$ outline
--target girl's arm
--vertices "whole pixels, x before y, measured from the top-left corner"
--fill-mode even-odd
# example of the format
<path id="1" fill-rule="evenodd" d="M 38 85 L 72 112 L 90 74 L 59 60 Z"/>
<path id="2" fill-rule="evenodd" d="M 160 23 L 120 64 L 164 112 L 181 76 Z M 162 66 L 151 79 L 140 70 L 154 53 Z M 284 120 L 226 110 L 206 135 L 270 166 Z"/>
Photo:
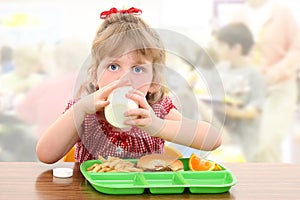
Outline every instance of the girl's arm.
<path id="1" fill-rule="evenodd" d="M 154 112 L 141 93 L 137 91 L 127 97 L 139 103 L 140 108 L 130 110 L 125 113 L 126 116 L 137 116 L 137 119 L 132 119 L 125 121 L 125 124 L 138 126 L 152 136 L 159 137 L 168 141 L 183 145 L 202 150 L 211 150 L 215 149 L 221 145 L 221 136 L 219 132 L 209 123 L 204 121 L 197 121 L 185 118 L 175 109 L 171 109 L 168 115 L 166 115 L 165 119 L 161 119 L 156 116 Z"/>
<path id="2" fill-rule="evenodd" d="M 49 127 L 43 134 L 38 142 L 36 149 L 36 151 L 39 161 L 50 164 L 58 161 L 71 149 L 80 138 L 79 135 L 79 131 L 77 131 L 76 124 L 81 124 L 84 119 L 85 115 L 84 113 L 78 113 L 79 111 L 75 113 L 76 108 L 79 102 L 69 109 Z"/>
<path id="3" fill-rule="evenodd" d="M 161 118 L 155 119 L 161 121 L 160 123 L 162 128 L 153 136 L 157 136 L 169 141 L 187 146 L 198 149 L 203 150 L 213 150 L 221 145 L 221 135 L 210 123 L 203 121 L 197 121 L 186 118 L 183 118 L 181 114 L 175 109 L 171 109 L 169 113 L 164 120 L 160 119 Z"/>
<path id="4" fill-rule="evenodd" d="M 127 82 L 121 83 L 119 81 L 115 81 L 111 83 L 91 94 L 81 99 L 76 103 L 69 109 L 49 127 L 41 137 L 37 144 L 36 151 L 39 160 L 45 163 L 53 163 L 59 161 L 75 144 L 80 138 L 82 124 L 87 114 L 94 114 L 98 111 L 104 110 L 102 109 L 110 103 L 107 100 L 108 95 L 116 88 L 120 86 L 128 84 Z"/>

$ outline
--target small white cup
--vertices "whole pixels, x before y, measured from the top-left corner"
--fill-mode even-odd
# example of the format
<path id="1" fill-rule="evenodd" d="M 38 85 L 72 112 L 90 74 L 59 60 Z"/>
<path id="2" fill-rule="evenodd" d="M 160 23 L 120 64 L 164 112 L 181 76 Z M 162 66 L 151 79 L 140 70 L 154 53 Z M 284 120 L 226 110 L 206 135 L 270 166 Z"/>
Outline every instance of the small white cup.
<path id="1" fill-rule="evenodd" d="M 53 171 L 53 176 L 59 178 L 65 178 L 72 177 L 73 175 L 73 169 L 71 168 L 54 168 Z"/>
<path id="2" fill-rule="evenodd" d="M 121 87 L 117 88 L 109 95 L 108 100 L 110 103 L 109 105 L 105 107 L 104 112 L 106 119 L 109 123 L 115 127 L 117 127 L 123 129 L 127 128 L 130 126 L 124 124 L 124 120 L 130 119 L 129 117 L 125 117 L 124 114 L 127 110 L 132 109 L 138 108 L 138 106 L 133 100 L 129 99 L 125 96 L 129 91 L 133 89 L 132 87 L 128 86 L 123 86 L 125 87 Z"/>

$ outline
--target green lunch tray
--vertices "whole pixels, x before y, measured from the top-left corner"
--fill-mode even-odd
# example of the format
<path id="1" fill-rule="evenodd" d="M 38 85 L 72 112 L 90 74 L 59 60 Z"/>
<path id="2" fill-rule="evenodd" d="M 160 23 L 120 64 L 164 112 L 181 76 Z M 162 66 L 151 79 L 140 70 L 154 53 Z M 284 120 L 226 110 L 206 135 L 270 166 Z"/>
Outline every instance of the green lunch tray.
<path id="1" fill-rule="evenodd" d="M 155 194 L 179 194 L 184 192 L 187 187 L 190 193 L 223 193 L 229 191 L 231 187 L 237 183 L 237 181 L 233 173 L 222 165 L 219 164 L 223 170 L 217 171 L 190 171 L 188 165 L 189 158 L 180 158 L 184 165 L 184 171 L 178 172 L 88 172 L 86 169 L 96 163 L 101 163 L 101 160 L 91 160 L 83 162 L 80 166 L 81 172 L 91 185 L 99 192 L 107 194 L 140 194 L 144 193 L 146 189 L 149 189 L 150 193 Z M 136 164 L 137 159 L 126 159 Z"/>

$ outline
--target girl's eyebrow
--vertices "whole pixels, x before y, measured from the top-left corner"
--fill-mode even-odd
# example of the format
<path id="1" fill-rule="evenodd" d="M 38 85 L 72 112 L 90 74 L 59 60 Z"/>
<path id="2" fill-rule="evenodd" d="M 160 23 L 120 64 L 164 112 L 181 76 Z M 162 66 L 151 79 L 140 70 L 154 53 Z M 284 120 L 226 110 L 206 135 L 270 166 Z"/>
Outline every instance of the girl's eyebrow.
<path id="1" fill-rule="evenodd" d="M 131 64 L 136 65 L 151 65 L 149 63 L 143 62 L 134 62 Z"/>
<path id="2" fill-rule="evenodd" d="M 140 59 L 135 59 L 132 63 L 135 65 L 149 65 L 150 63 L 146 61 L 148 60 L 144 59 L 138 58 Z"/>
<path id="3" fill-rule="evenodd" d="M 150 63 L 146 63 L 148 62 L 144 60 L 134 60 L 136 61 L 132 61 L 130 64 L 133 66 L 140 65 L 145 65 L 143 66 L 148 65 L 152 65 Z M 122 62 L 118 60 L 120 59 L 113 59 L 115 60 L 111 60 L 107 63 L 111 64 L 114 63 L 116 64 L 120 64 L 118 63 Z"/>

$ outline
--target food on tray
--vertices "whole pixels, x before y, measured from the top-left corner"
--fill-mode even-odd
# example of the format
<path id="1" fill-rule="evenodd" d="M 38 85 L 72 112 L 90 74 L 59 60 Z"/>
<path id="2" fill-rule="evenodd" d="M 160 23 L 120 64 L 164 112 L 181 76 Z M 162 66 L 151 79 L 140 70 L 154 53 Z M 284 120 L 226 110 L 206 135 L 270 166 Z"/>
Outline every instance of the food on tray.
<path id="1" fill-rule="evenodd" d="M 137 167 L 141 168 L 145 171 L 183 171 L 184 167 L 182 161 L 179 160 L 175 157 L 168 156 L 163 154 L 152 154 L 141 157 L 137 162 Z"/>
<path id="2" fill-rule="evenodd" d="M 101 160 L 101 163 L 96 163 L 91 166 L 86 170 L 89 172 L 145 172 L 143 171 L 154 172 L 169 171 L 173 172 L 178 171 L 184 171 L 184 166 L 183 162 L 176 157 L 170 156 L 163 154 L 151 154 L 140 157 L 136 163 L 116 157 L 108 156 L 107 160 L 101 156 L 99 156 L 99 160 Z M 207 160 L 193 153 L 188 160 L 188 166 L 191 171 L 216 171 L 223 170 L 221 166 L 213 161 Z"/>
<path id="3" fill-rule="evenodd" d="M 97 163 L 88 168 L 87 167 L 87 171 L 94 172 L 138 172 L 143 171 L 142 169 L 135 167 L 135 164 L 129 161 L 127 161 L 117 157 L 110 157 L 110 156 L 106 159 L 105 159 L 101 156 L 99 156 L 99 160 L 103 161 L 102 162 L 101 164 Z"/>
<path id="4" fill-rule="evenodd" d="M 127 160 L 121 159 L 122 158 L 108 156 L 107 160 L 101 156 L 99 156 L 99 160 L 101 160 L 101 163 L 96 163 L 87 169 L 88 172 L 137 172 L 150 171 L 154 172 L 159 171 L 183 171 L 184 167 L 182 161 L 179 160 L 175 157 L 168 156 L 163 154 L 151 154 L 142 157 L 138 159 L 136 164 Z"/>
<path id="5" fill-rule="evenodd" d="M 193 153 L 190 157 L 189 160 L 189 167 L 191 171 L 215 171 L 222 170 L 222 168 L 216 163 L 212 161 L 210 161 L 200 157 Z"/>

